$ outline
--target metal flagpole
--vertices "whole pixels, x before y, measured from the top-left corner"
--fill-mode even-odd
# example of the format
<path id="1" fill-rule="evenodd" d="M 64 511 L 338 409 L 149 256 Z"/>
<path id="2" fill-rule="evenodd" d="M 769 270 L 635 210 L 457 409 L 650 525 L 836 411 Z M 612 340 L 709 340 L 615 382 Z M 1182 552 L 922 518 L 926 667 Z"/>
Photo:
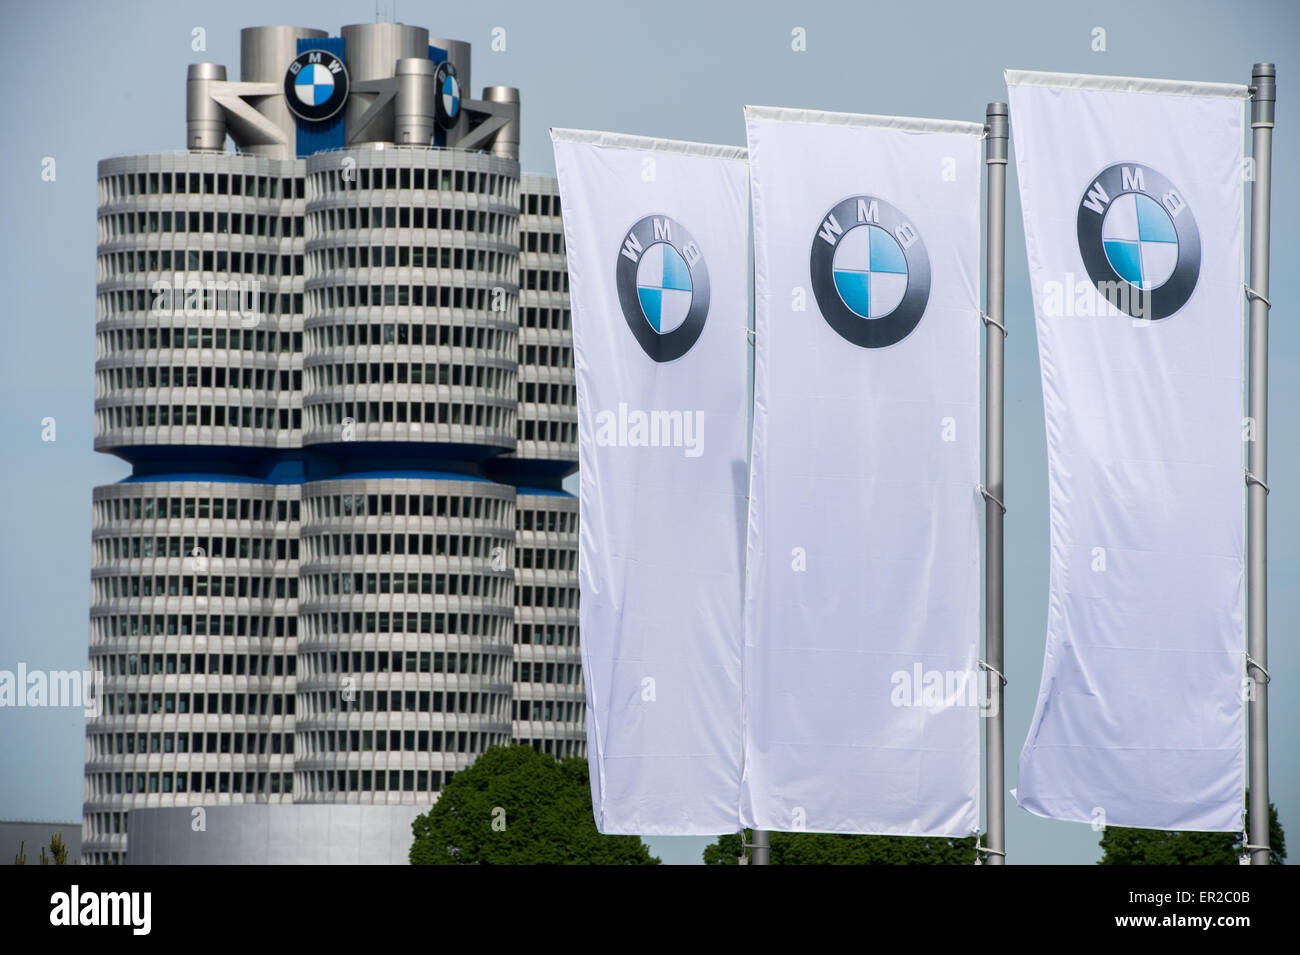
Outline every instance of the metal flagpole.
<path id="1" fill-rule="evenodd" d="M 770 831 L 754 829 L 753 834 L 753 847 L 752 864 L 757 865 L 770 865 Z"/>
<path id="2" fill-rule="evenodd" d="M 1247 602 L 1247 672 L 1250 678 L 1249 719 L 1249 849 L 1252 865 L 1269 865 L 1269 786 L 1268 770 L 1266 554 L 1268 317 L 1271 164 L 1271 150 L 1276 92 L 1274 63 L 1256 63 L 1252 70 L 1251 103 L 1252 148 L 1254 166 L 1251 193 L 1250 275 L 1248 289 L 1250 337 L 1249 370 L 1249 413 L 1253 430 L 1249 444 L 1247 482 L 1248 505 L 1247 558 L 1248 597 Z"/>
<path id="3" fill-rule="evenodd" d="M 1005 253 L 1005 190 L 1008 149 L 1008 106 L 1004 103 L 989 103 L 986 112 L 985 162 L 987 169 L 986 280 L 984 322 L 986 335 L 985 448 L 985 483 L 981 490 L 985 499 L 985 658 L 983 662 L 987 689 L 985 719 L 987 844 L 982 849 L 988 864 L 1003 865 L 1005 860 L 1004 716 L 1003 707 L 1004 562 L 1003 531 L 1005 508 L 1003 494 L 1004 430 L 1004 340 L 1007 334 L 1004 317 Z"/>

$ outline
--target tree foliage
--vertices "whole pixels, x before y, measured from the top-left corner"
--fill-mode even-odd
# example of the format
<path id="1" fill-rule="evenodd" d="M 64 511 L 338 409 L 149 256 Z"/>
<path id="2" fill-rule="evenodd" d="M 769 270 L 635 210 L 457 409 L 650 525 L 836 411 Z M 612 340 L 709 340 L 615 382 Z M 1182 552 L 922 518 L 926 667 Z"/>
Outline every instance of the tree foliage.
<path id="1" fill-rule="evenodd" d="M 1242 850 L 1242 833 L 1173 831 L 1109 827 L 1104 832 L 1099 844 L 1104 851 L 1099 865 L 1238 865 Z M 1270 862 L 1275 865 L 1284 864 L 1286 854 L 1284 833 L 1275 806 L 1270 803 Z"/>
<path id="2" fill-rule="evenodd" d="M 944 838 L 773 832 L 769 835 L 771 865 L 950 865 L 973 864 L 975 860 L 975 838 Z M 703 858 L 705 865 L 737 865 L 742 854 L 741 833 L 722 835 L 704 850 Z M 745 830 L 745 842 L 752 842 L 752 830 Z"/>
<path id="3" fill-rule="evenodd" d="M 472 766 L 456 774 L 445 786 L 433 807 L 412 822 L 414 839 L 409 856 L 412 865 L 525 864 L 659 865 L 639 837 L 601 835 L 595 827 L 586 759 L 575 757 L 560 761 L 523 745 L 489 747 Z"/>

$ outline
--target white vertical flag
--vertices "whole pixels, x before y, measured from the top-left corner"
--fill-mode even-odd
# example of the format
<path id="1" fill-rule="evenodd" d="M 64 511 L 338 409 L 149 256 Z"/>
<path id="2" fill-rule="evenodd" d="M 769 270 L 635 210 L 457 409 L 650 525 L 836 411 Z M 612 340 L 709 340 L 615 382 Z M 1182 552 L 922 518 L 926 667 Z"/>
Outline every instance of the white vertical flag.
<path id="1" fill-rule="evenodd" d="M 1243 708 L 1243 441 L 1251 436 L 1243 415 L 1243 147 L 1245 86 L 1007 71 L 1010 105 L 1042 373 L 1050 492 L 1050 580 L 1046 651 L 1036 711 L 1020 758 L 1017 802 L 1043 817 L 1128 827 L 1227 831 L 1240 829 L 1244 778 Z"/>
<path id="2" fill-rule="evenodd" d="M 769 830 L 968 836 L 977 830 L 979 711 L 977 653 L 979 633 L 979 265 L 980 125 L 750 107 L 746 109 L 754 225 L 756 364 L 745 609 L 745 763 L 741 815 L 746 824 Z"/>
<path id="3" fill-rule="evenodd" d="M 580 467 L 580 633 L 587 698 L 589 757 L 596 824 L 602 833 L 716 834 L 736 831 L 741 758 L 740 658 L 747 401 L 748 232 L 746 163 L 744 149 L 568 130 L 552 130 L 569 269 L 577 387 Z"/>

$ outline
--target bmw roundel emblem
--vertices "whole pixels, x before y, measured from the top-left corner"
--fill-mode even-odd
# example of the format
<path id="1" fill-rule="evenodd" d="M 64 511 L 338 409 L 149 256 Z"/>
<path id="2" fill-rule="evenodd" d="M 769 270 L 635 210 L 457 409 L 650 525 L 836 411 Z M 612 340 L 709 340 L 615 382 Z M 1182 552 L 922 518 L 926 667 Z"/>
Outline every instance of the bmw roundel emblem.
<path id="1" fill-rule="evenodd" d="M 290 64 L 285 74 L 284 85 L 285 101 L 291 111 L 302 120 L 317 122 L 331 118 L 339 111 L 347 98 L 349 83 L 346 67 L 340 58 L 326 50 L 312 49 L 299 54 Z"/>
<path id="2" fill-rule="evenodd" d="M 435 112 L 438 123 L 444 128 L 454 126 L 460 115 L 461 99 L 461 87 L 454 67 L 449 61 L 438 64 L 435 74 Z"/>
<path id="3" fill-rule="evenodd" d="M 924 243 L 914 226 L 896 207 L 873 195 L 854 195 L 841 200 L 824 215 L 812 240 L 810 267 L 813 292 L 823 318 L 839 336 L 860 347 L 877 348 L 893 345 L 907 337 L 917 326 L 925 313 L 930 291 L 930 264 Z"/>
<path id="4" fill-rule="evenodd" d="M 1115 308 L 1135 318 L 1154 320 L 1166 318 L 1180 310 L 1191 297 L 1199 276 L 1201 245 L 1194 216 L 1179 190 L 1161 173 L 1145 165 L 1129 162 L 1109 165 L 1087 186 L 1077 210 L 1077 236 L 1080 252 L 1090 280 Z"/>
<path id="5" fill-rule="evenodd" d="M 700 248 L 689 232 L 674 219 L 660 215 L 642 217 L 625 233 L 617 259 L 616 282 L 622 313 L 632 333 L 648 356 L 656 362 L 670 362 L 685 355 L 698 339 L 703 329 L 709 308 L 710 290 L 707 266 Z"/>

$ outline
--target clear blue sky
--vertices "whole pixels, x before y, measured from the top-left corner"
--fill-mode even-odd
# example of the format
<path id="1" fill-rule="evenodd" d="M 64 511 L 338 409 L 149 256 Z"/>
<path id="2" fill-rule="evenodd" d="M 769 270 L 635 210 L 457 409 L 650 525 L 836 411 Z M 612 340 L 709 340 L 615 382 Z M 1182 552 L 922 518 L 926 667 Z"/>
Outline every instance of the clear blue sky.
<path id="1" fill-rule="evenodd" d="M 1091 0 L 1084 2 L 916 0 L 907 4 L 670 0 L 648 5 L 601 2 L 479 2 L 456 4 L 397 3 L 397 18 L 474 45 L 473 83 L 515 85 L 522 90 L 522 161 L 526 171 L 552 172 L 549 126 L 589 128 L 743 145 L 742 104 L 759 104 L 982 121 L 986 101 L 1004 100 L 1003 67 L 1247 83 L 1253 61 L 1276 61 L 1280 86 L 1275 150 L 1271 351 L 1270 578 L 1272 793 L 1284 824 L 1300 834 L 1300 770 L 1297 627 L 1300 622 L 1300 459 L 1300 324 L 1296 323 L 1299 190 L 1295 145 L 1300 123 L 1300 5 L 1284 0 Z M 375 2 L 48 2 L 7 5 L 0 43 L 0 123 L 6 147 L 0 154 L 4 347 L 0 351 L 0 532 L 0 668 L 84 668 L 87 659 L 91 488 L 127 475 L 125 464 L 92 451 L 96 162 L 105 156 L 183 148 L 186 65 L 203 59 L 223 63 L 237 77 L 240 27 L 287 22 L 329 30 L 374 19 Z M 1048 530 L 1044 427 L 1025 253 L 1012 165 L 1008 196 L 1007 350 L 1007 736 L 1010 787 L 1038 688 L 1046 615 Z M 80 710 L 0 710 L 0 819 L 79 820 L 82 794 L 83 729 Z M 1007 843 L 1013 863 L 1088 863 L 1098 858 L 1097 835 L 1086 826 L 1042 820 L 1010 806 Z M 706 839 L 653 839 L 665 862 L 694 862 Z M 42 158 L 56 158 L 57 181 L 41 181 Z M 57 442 L 40 440 L 44 417 L 57 420 Z M 193 28 L 207 30 L 207 52 L 191 51 Z M 791 51 L 793 28 L 807 30 L 807 52 Z M 1107 51 L 1092 52 L 1093 28 L 1106 29 Z M 489 49 L 495 27 L 505 28 L 506 51 Z"/>

